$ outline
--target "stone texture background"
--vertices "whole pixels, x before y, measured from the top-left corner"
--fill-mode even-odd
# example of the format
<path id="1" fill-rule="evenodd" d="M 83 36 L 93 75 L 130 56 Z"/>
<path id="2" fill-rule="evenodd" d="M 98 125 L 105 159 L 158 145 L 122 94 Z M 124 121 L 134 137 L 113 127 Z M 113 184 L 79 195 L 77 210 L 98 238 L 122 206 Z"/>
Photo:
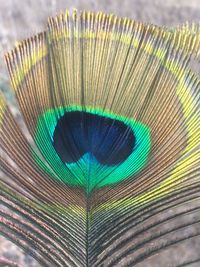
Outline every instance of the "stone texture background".
<path id="1" fill-rule="evenodd" d="M 48 15 L 53 15 L 63 9 L 67 8 L 71 10 L 74 8 L 81 9 L 101 11 L 107 12 L 136 19 L 155 24 L 167 26 L 174 26 L 182 23 L 186 21 L 200 21 L 200 0 L 123 0 L 102 0 L 100 1 L 90 0 L 17 0 L 0 0 L 0 87 L 6 94 L 9 100 L 13 104 L 12 108 L 13 112 L 19 115 L 12 96 L 7 89 L 9 85 L 7 73 L 3 59 L 4 52 L 12 48 L 15 42 L 20 39 L 26 38 L 44 29 Z M 139 267 L 167 267 L 178 266 L 179 257 L 191 258 L 199 255 L 200 247 L 200 238 L 195 240 L 186 242 L 183 246 L 174 246 L 173 249 L 166 251 L 160 255 L 155 255 L 145 263 L 137 265 Z M 29 255 L 26 255 L 18 248 L 9 241 L 0 236 L 0 256 L 15 262 L 19 265 L 8 265 L 10 266 L 39 267 L 39 264 L 34 261 Z M 196 263 L 189 265 L 192 267 L 199 267 L 200 263 Z M 9 266 L 2 262 L 0 261 L 0 266 Z"/>

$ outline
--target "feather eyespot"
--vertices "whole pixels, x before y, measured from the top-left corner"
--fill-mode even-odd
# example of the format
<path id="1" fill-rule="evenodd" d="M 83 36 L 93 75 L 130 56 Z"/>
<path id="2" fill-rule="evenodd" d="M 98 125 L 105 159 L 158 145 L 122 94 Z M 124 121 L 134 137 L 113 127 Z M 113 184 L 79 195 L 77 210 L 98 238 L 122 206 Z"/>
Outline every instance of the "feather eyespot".
<path id="1" fill-rule="evenodd" d="M 60 107 L 55 110 L 48 110 L 39 118 L 36 134 L 36 142 L 48 162 L 55 171 L 59 168 L 59 172 L 63 164 L 63 172 L 69 172 L 67 176 L 66 174 L 62 177 L 67 177 L 64 182 L 71 185 L 78 186 L 80 183 L 84 188 L 89 184 L 90 189 L 117 183 L 131 177 L 143 167 L 147 161 L 151 145 L 150 129 L 143 124 L 132 119 L 107 112 L 101 110 L 84 107 L 84 112 L 82 107 Z M 46 125 L 46 130 L 43 126 Z"/>

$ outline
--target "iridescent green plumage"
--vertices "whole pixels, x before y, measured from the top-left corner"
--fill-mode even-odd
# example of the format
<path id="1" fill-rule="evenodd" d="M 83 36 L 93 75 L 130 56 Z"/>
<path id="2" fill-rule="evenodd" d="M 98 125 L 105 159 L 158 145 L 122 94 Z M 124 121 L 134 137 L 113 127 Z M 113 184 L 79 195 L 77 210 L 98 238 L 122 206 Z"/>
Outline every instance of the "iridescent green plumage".
<path id="1" fill-rule="evenodd" d="M 200 156 L 199 140 L 200 128 L 199 107 L 198 103 L 200 82 L 198 75 L 193 73 L 189 66 L 191 59 L 198 60 L 200 43 L 198 25 L 172 30 L 100 13 L 82 12 L 78 14 L 75 10 L 71 17 L 67 12 L 49 20 L 47 31 L 19 44 L 14 50 L 6 55 L 6 59 L 13 89 L 15 93 L 28 130 L 34 142 L 28 141 L 15 121 L 3 97 L 0 101 L 1 149 L 7 157 L 1 157 L 1 164 L 4 175 L 0 185 L 2 197 L 2 204 L 13 210 L 19 217 L 2 210 L 1 232 L 26 250 L 33 252 L 36 259 L 45 266 L 133 266 L 170 244 L 162 243 L 162 236 L 200 222 L 198 216 L 177 228 L 170 224 L 161 234 L 153 228 L 159 224 L 163 225 L 176 217 L 166 213 L 165 218 L 151 224 L 153 216 L 194 200 L 195 205 L 183 212 L 177 211 L 177 216 L 186 216 L 191 212 L 199 212 L 197 201 L 200 196 L 200 174 L 199 170 Z M 171 245 L 188 238 L 198 236 L 199 231 L 171 240 Z M 148 244 L 155 240 L 155 246 L 149 249 Z M 10 164 L 8 158 L 15 164 Z M 146 238 L 144 233 L 150 233 Z"/>

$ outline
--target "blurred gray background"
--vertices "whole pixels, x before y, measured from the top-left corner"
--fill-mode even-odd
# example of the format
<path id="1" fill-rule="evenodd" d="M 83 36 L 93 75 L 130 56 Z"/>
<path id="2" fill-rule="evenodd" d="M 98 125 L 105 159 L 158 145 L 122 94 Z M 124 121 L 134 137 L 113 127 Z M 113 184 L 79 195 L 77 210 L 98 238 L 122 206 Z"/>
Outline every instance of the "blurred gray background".
<path id="1" fill-rule="evenodd" d="M 70 11 L 74 8 L 84 10 L 102 11 L 119 15 L 154 24 L 165 26 L 176 26 L 185 22 L 200 21 L 200 0 L 122 0 L 102 0 L 100 1 L 90 0 L 6 0 L 0 0 L 0 88 L 9 96 L 8 89 L 9 86 L 8 77 L 3 58 L 3 54 L 14 46 L 16 41 L 30 36 L 44 29 L 49 15 L 54 15 L 67 7 Z M 155 255 L 143 264 L 138 264 L 137 267 L 168 267 L 177 266 L 180 257 L 189 258 L 194 257 L 200 253 L 200 239 L 196 239 L 192 241 L 190 240 L 183 245 L 174 246 L 172 250 L 166 250 L 160 255 Z M 21 266 L 28 267 L 39 266 L 29 255 L 25 255 L 21 250 L 4 238 L 0 236 L 0 256 L 17 262 Z M 188 265 L 192 267 L 200 267 L 200 262 Z M 16 111 L 14 105 L 12 110 Z M 0 266 L 9 266 L 4 265 L 0 263 Z"/>

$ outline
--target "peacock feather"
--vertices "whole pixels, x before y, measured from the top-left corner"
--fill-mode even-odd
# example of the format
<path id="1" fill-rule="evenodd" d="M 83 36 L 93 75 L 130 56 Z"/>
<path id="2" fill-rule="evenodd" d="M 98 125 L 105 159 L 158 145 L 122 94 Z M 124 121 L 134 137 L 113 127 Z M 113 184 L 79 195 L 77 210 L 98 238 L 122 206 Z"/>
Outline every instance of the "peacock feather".
<path id="1" fill-rule="evenodd" d="M 5 236 L 29 253 L 43 266 L 134 266 L 166 248 L 192 238 L 199 242 L 200 228 L 200 105 L 200 74 L 192 69 L 191 62 L 200 60 L 200 26 L 196 24 L 187 24 L 174 29 L 168 29 L 106 14 L 89 12 L 79 12 L 75 10 L 71 16 L 67 11 L 53 18 L 49 18 L 47 30 L 19 44 L 5 56 L 12 86 L 22 115 L 30 136 L 26 136 L 14 117 L 3 95 L 0 96 L 0 143 L 1 147 L 0 214 L 0 233 Z M 177 225 L 173 222 L 178 218 L 187 218 Z M 192 262 L 200 262 L 199 254 Z M 158 214 L 163 214 L 158 220 L 154 220 Z M 192 231 L 194 225 L 198 226 L 196 231 Z"/>

